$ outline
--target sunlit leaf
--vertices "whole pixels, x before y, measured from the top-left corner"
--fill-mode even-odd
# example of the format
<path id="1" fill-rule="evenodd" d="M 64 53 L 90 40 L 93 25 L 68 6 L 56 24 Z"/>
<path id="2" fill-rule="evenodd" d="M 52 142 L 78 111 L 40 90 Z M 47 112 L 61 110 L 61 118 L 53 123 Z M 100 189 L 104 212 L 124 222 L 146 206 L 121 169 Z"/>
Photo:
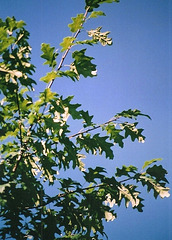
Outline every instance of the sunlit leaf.
<path id="1" fill-rule="evenodd" d="M 143 164 L 142 169 L 146 168 L 147 167 L 153 163 L 159 161 L 163 160 L 161 159 L 163 158 L 155 158 L 157 159 L 148 160 L 150 161 L 145 161 L 144 166 Z"/>
<path id="2" fill-rule="evenodd" d="M 50 47 L 50 44 L 42 43 L 41 48 L 41 49 L 43 53 L 41 56 L 43 59 L 46 59 L 46 63 L 45 61 L 44 64 L 47 64 L 51 67 L 55 67 L 56 65 L 56 57 L 59 55 L 57 54 L 59 53 L 55 52 L 55 48 L 54 47 Z"/>
<path id="3" fill-rule="evenodd" d="M 84 20 L 83 17 L 84 19 L 84 15 L 82 14 L 78 14 L 77 17 L 72 17 L 73 22 L 70 24 L 68 24 L 68 28 L 69 27 L 71 32 L 75 32 L 79 29 L 82 29 L 82 24 Z"/>
<path id="4" fill-rule="evenodd" d="M 109 38 L 108 35 L 110 33 L 109 31 L 103 32 L 101 32 L 102 27 L 99 27 L 94 30 L 92 30 L 88 31 L 88 36 L 93 38 L 93 40 L 97 40 L 104 46 L 108 45 L 112 45 L 113 41 L 112 43 L 112 38 Z"/>
<path id="5" fill-rule="evenodd" d="M 48 83 L 58 77 L 58 76 L 57 72 L 53 71 L 48 73 L 47 72 L 46 76 L 40 78 L 40 80 L 46 82 L 44 83 Z"/>
<path id="6" fill-rule="evenodd" d="M 106 16 L 104 12 L 100 11 L 95 11 L 91 12 L 91 13 L 89 17 L 91 18 L 95 18 L 99 16 Z"/>
<path id="7" fill-rule="evenodd" d="M 74 44 L 73 41 L 76 39 L 73 37 L 66 37 L 64 38 L 62 43 L 60 43 L 60 46 L 62 46 L 61 52 L 62 50 L 62 52 L 66 50 Z"/>

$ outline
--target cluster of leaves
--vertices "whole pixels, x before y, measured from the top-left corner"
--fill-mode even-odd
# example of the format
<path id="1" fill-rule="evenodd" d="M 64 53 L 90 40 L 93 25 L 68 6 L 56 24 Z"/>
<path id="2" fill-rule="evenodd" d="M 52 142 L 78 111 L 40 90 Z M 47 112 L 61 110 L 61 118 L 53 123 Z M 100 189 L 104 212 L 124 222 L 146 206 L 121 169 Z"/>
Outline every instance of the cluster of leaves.
<path id="1" fill-rule="evenodd" d="M 62 56 L 57 67 L 57 57 L 61 55 L 49 44 L 43 43 L 41 48 L 43 52 L 41 56 L 51 69 L 41 80 L 49 84 L 36 101 L 32 97 L 33 86 L 37 83 L 31 78 L 36 68 L 30 62 L 31 47 L 28 42 L 29 34 L 24 27 L 25 23 L 8 17 L 5 21 L 0 20 L 0 91 L 1 95 L 0 112 L 0 138 L 1 142 L 0 151 L 0 190 L 1 218 L 4 223 L 0 231 L 1 239 L 32 239 L 37 240 L 42 239 L 100 239 L 100 235 L 105 236 L 103 220 L 110 221 L 116 219 L 115 205 L 120 206 L 124 199 L 126 207 L 131 206 L 141 212 L 143 207 L 143 201 L 137 188 L 139 183 L 147 187 L 148 193 L 152 188 L 155 198 L 159 195 L 163 198 L 169 196 L 166 176 L 167 172 L 161 165 L 149 166 L 159 159 L 155 159 L 144 163 L 141 174 L 135 166 L 123 166 L 120 170 L 118 167 L 111 178 L 108 175 L 103 167 L 85 168 L 83 160 L 87 154 L 103 154 L 106 158 L 113 159 L 114 155 L 113 149 L 115 143 L 123 148 L 125 139 L 130 136 L 132 141 L 143 142 L 145 138 L 142 134 L 143 129 L 137 128 L 139 116 L 150 117 L 137 110 L 128 110 L 117 114 L 109 121 L 100 125 L 93 123 L 93 117 L 86 111 L 82 110 L 81 105 L 72 103 L 73 95 L 65 98 L 57 93 L 51 91 L 51 87 L 56 77 L 69 77 L 74 81 L 78 80 L 81 75 L 85 77 L 96 77 L 96 65 L 92 63 L 93 57 L 86 56 L 86 48 L 74 50 L 72 54 L 73 61 L 68 70 L 63 71 L 63 63 L 70 49 L 75 46 L 92 45 L 100 42 L 103 46 L 112 44 L 112 40 L 108 36 L 109 32 L 101 33 L 101 27 L 88 31 L 88 37 L 93 37 L 82 41 L 76 40 L 86 20 L 105 15 L 102 11 L 93 11 L 94 8 L 98 8 L 101 3 L 110 3 L 119 1 L 108 0 L 104 1 L 98 0 L 91 1 L 86 0 L 86 14 L 78 14 L 69 25 L 72 36 L 65 37 L 60 45 Z M 72 168 L 80 170 L 87 185 L 83 187 L 81 183 L 69 178 L 59 178 L 59 171 Z M 67 121 L 69 116 L 74 120 L 81 120 L 84 130 L 72 135 Z M 54 188 L 54 195 L 47 194 L 46 189 L 47 183 Z M 99 133 L 93 133 L 98 128 Z"/>

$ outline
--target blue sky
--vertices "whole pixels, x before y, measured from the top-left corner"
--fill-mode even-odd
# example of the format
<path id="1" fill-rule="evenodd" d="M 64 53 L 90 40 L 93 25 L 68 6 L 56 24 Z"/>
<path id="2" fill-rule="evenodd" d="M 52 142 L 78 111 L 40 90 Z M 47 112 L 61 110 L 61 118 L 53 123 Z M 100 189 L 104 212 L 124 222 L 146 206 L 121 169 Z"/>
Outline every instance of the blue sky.
<path id="1" fill-rule="evenodd" d="M 94 63 L 97 65 L 98 75 L 96 78 L 81 79 L 80 82 L 74 83 L 68 79 L 57 80 L 54 84 L 52 89 L 65 96 L 71 95 L 75 95 L 74 101 L 82 104 L 85 110 L 89 110 L 90 114 L 94 114 L 94 121 L 98 123 L 102 123 L 108 120 L 118 112 L 132 108 L 136 108 L 151 116 L 152 120 L 144 119 L 139 119 L 140 127 L 145 128 L 146 142 L 143 144 L 133 143 L 127 141 L 124 149 L 115 148 L 115 157 L 114 162 L 102 159 L 95 160 L 95 164 L 103 165 L 107 167 L 109 174 L 113 174 L 113 170 L 118 166 L 132 164 L 140 168 L 146 160 L 162 157 L 164 161 L 160 163 L 169 171 L 168 179 L 172 183 L 172 153 L 171 149 L 172 141 L 172 126 L 171 128 L 172 110 L 171 106 L 172 100 L 172 75 L 171 71 L 172 55 L 171 47 L 172 37 L 172 1 L 168 0 L 146 0 L 142 1 L 134 0 L 122 0 L 117 4 L 103 4 L 100 9 L 106 13 L 106 17 L 100 17 L 90 22 L 86 25 L 86 29 L 95 28 L 99 26 L 103 26 L 102 30 L 111 32 L 110 36 L 113 38 L 113 45 L 109 47 L 96 46 L 88 48 L 88 55 L 95 57 Z M 41 53 L 40 48 L 41 42 L 49 43 L 58 49 L 62 39 L 70 34 L 67 24 L 71 22 L 71 18 L 84 11 L 84 0 L 51 0 L 47 1 L 43 0 L 0 0 L 0 17 L 4 19 L 8 16 L 15 16 L 17 20 L 24 20 L 27 24 L 27 28 L 31 35 L 30 42 L 33 50 L 32 59 L 37 68 L 34 78 L 38 83 L 35 94 L 40 90 L 44 90 L 45 84 L 38 81 L 49 70 L 42 66 L 43 60 L 39 58 Z M 138 240 L 172 240 L 172 202 L 171 198 L 154 200 L 151 194 L 142 193 L 145 198 L 145 207 L 143 213 L 138 213 L 130 208 L 126 209 L 123 207 L 117 209 L 118 219 L 106 225 L 107 232 L 110 240 L 122 240 L 127 239 Z M 77 125 L 73 125 L 73 132 L 77 131 Z M 66 59 L 68 64 L 70 59 Z"/>

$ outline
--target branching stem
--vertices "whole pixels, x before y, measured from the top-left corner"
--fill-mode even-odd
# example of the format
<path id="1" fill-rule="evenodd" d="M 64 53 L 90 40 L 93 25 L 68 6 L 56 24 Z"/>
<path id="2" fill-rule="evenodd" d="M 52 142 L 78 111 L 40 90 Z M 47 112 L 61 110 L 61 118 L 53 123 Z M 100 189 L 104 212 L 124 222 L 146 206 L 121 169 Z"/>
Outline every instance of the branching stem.
<path id="1" fill-rule="evenodd" d="M 120 117 L 116 117 L 104 123 L 97 126 L 95 126 L 86 130 L 82 131 L 81 131 L 70 136 L 69 135 L 69 139 L 77 136 L 81 134 L 87 133 L 91 131 L 95 130 L 99 128 L 112 122 L 114 122 L 118 120 L 119 118 Z"/>
<path id="2" fill-rule="evenodd" d="M 63 63 L 69 52 L 72 46 L 72 44 L 75 40 L 81 31 L 81 29 L 82 28 L 78 29 L 74 35 L 74 39 L 71 43 L 71 44 L 67 49 L 62 57 L 58 67 L 57 70 L 58 72 L 62 67 Z M 86 19 L 88 13 L 89 7 L 88 7 L 85 12 L 83 19 L 83 24 L 82 22 L 81 26 L 82 27 Z M 53 84 L 55 79 L 52 79 L 47 88 L 51 88 L 51 87 Z"/>
<path id="3" fill-rule="evenodd" d="M 31 207 L 25 207 L 25 209 L 37 209 L 47 205 L 55 201 L 57 201 L 57 199 L 67 196 L 67 195 L 81 192 L 86 191 L 92 189 L 94 189 L 102 187 L 106 187 L 109 185 L 105 183 L 101 183 L 93 186 L 92 186 L 79 189 L 67 191 L 64 193 L 60 193 L 56 196 L 55 197 L 51 197 L 51 199 L 46 202 L 43 203 L 37 206 Z M 125 179 L 118 182 L 119 184 L 123 184 L 121 183 L 134 179 L 133 177 L 129 177 Z"/>
<path id="4" fill-rule="evenodd" d="M 12 171 L 14 172 L 16 171 L 21 160 L 22 160 L 23 150 L 22 151 L 23 145 L 22 130 L 21 115 L 20 104 L 19 100 L 19 96 L 17 90 L 16 91 L 16 99 L 18 111 L 18 115 L 19 131 L 20 147 L 20 152 L 19 157 Z"/>

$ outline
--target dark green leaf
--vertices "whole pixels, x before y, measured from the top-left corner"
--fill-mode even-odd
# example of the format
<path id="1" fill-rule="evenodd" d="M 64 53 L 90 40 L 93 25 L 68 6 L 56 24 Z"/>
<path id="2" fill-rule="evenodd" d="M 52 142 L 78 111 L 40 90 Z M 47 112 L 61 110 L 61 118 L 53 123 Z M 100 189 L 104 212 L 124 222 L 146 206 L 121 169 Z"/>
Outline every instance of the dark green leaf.
<path id="1" fill-rule="evenodd" d="M 118 4 L 119 0 L 85 0 L 86 6 L 85 8 L 88 8 L 89 6 L 89 12 L 92 12 L 94 8 L 98 8 L 101 3 L 108 3 L 117 2 Z"/>
<path id="2" fill-rule="evenodd" d="M 131 165 L 129 166 L 125 166 L 123 165 L 122 169 L 117 168 L 116 170 L 117 170 L 115 175 L 118 177 L 125 176 L 131 177 L 130 176 L 129 172 L 130 173 L 136 173 L 137 169 L 136 167 Z"/>
<path id="3" fill-rule="evenodd" d="M 73 63 L 76 69 L 78 75 L 83 75 L 85 77 L 93 77 L 95 76 L 94 72 L 96 72 L 96 65 L 92 63 L 91 62 L 92 58 L 93 60 L 94 58 L 87 56 L 85 54 L 86 49 L 81 49 L 83 50 L 73 52 L 72 57 L 76 60 Z"/>
<path id="4" fill-rule="evenodd" d="M 115 116 L 115 117 L 119 117 L 130 118 L 137 119 L 138 116 L 144 116 L 150 119 L 151 119 L 149 115 L 143 114 L 142 114 L 140 110 L 136 109 L 132 110 L 133 109 L 130 109 L 126 111 L 122 111 L 121 113 L 117 113 Z"/>
<path id="5" fill-rule="evenodd" d="M 162 165 L 159 166 L 155 165 L 154 166 L 147 169 L 146 171 L 149 175 L 150 174 L 153 178 L 154 176 L 157 182 L 162 181 L 166 182 L 167 183 L 168 183 L 167 178 L 166 180 L 165 176 L 167 173 L 167 172 L 162 166 Z"/>

